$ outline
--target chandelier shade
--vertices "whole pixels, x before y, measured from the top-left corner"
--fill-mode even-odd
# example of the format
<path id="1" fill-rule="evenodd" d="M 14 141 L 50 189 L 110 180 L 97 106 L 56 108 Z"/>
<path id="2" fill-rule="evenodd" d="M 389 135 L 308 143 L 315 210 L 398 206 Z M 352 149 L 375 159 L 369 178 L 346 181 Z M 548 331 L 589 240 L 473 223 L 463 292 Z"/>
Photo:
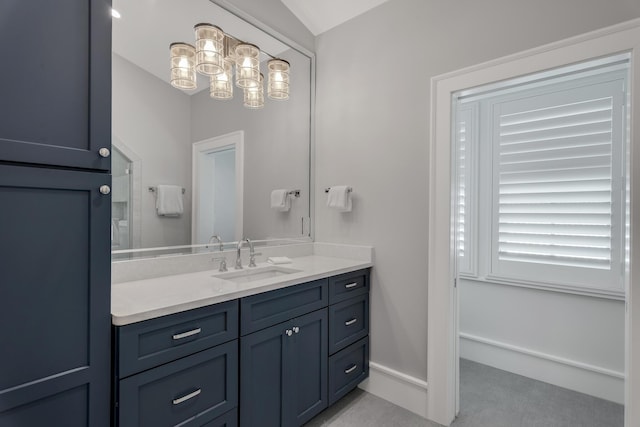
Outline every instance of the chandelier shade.
<path id="1" fill-rule="evenodd" d="M 290 63 L 284 60 L 275 58 L 267 62 L 268 74 L 268 96 L 270 99 L 281 100 L 287 100 L 289 97 L 289 79 Z"/>
<path id="2" fill-rule="evenodd" d="M 196 52 L 194 46 L 186 43 L 172 43 L 170 46 L 171 67 L 170 82 L 172 86 L 181 89 L 191 90 L 196 88 L 196 79 L 195 62 Z"/>
<path id="3" fill-rule="evenodd" d="M 257 87 L 260 83 L 260 59 L 259 61 L 260 52 L 259 48 L 253 44 L 245 43 L 240 43 L 235 47 L 236 61 L 236 85 L 242 89 Z"/>
<path id="4" fill-rule="evenodd" d="M 250 109 L 260 109 L 264 107 L 264 96 L 263 75 L 260 73 L 258 85 L 250 88 L 244 89 L 244 106 Z"/>
<path id="5" fill-rule="evenodd" d="M 202 23 L 194 26 L 196 41 L 196 69 L 199 73 L 207 75 L 214 75 L 224 72 L 224 41 L 225 35 L 222 29 L 214 25 Z"/>
<path id="6" fill-rule="evenodd" d="M 233 98 L 232 64 L 230 61 L 224 60 L 224 72 L 210 76 L 210 96 L 215 99 L 227 100 Z"/>

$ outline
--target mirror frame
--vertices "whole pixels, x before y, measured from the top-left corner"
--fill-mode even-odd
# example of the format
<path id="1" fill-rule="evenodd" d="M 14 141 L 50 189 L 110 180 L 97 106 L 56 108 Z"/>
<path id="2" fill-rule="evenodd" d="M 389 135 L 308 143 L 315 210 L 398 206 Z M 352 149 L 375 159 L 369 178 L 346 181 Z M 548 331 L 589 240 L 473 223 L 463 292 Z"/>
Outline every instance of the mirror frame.
<path id="1" fill-rule="evenodd" d="M 312 243 L 315 239 L 315 222 L 314 218 L 315 202 L 315 115 L 316 93 L 316 60 L 315 53 L 305 48 L 296 42 L 265 24 L 253 16 L 225 0 L 208 0 L 212 3 L 224 9 L 231 14 L 264 32 L 292 49 L 309 58 L 310 62 L 310 83 L 309 150 L 308 166 L 309 176 L 309 203 L 308 210 L 310 219 L 308 240 Z M 167 255 L 166 251 L 176 248 L 176 255 L 185 254 L 184 249 L 206 247 L 208 245 L 196 244 L 165 247 L 128 249 L 120 251 L 111 251 L 117 254 L 143 254 L 147 252 L 162 252 L 163 256 Z M 154 257 L 158 255 L 142 256 L 124 257 L 120 259 L 112 259 L 112 262 L 117 262 Z M 286 238 L 263 240 L 266 244 L 270 241 L 291 240 Z M 238 242 L 225 242 L 225 244 L 235 244 Z M 307 240 L 304 237 L 301 241 Z"/>

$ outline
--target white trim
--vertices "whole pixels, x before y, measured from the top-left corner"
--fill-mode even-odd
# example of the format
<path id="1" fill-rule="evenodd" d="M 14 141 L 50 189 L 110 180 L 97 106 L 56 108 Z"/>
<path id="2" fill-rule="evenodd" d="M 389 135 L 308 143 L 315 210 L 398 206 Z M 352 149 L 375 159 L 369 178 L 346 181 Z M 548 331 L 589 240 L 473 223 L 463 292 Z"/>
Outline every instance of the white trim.
<path id="1" fill-rule="evenodd" d="M 395 370 L 374 362 L 370 362 L 370 371 L 369 378 L 359 385 L 359 388 L 393 403 L 425 418 L 427 417 L 426 405 L 425 404 L 427 396 L 427 382 Z"/>
<path id="2" fill-rule="evenodd" d="M 199 153 L 214 151 L 227 147 L 234 147 L 235 153 L 235 196 L 236 201 L 235 214 L 236 219 L 235 230 L 235 240 L 238 241 L 243 238 L 243 230 L 244 216 L 243 212 L 244 200 L 244 131 L 240 130 L 199 141 L 192 144 L 192 195 L 191 242 L 196 242 L 198 232 L 197 228 L 199 207 L 199 192 L 198 179 L 199 175 L 198 168 L 198 157 Z M 228 140 L 232 140 L 231 144 Z"/>
<path id="3" fill-rule="evenodd" d="M 465 274 L 460 274 L 459 278 L 466 280 L 485 283 L 495 284 L 533 289 L 545 291 L 584 296 L 596 298 L 624 301 L 625 297 L 624 292 L 603 291 L 591 290 L 584 288 L 565 286 L 560 286 L 539 282 L 530 282 L 523 280 L 509 280 L 502 278 L 489 275 L 482 277 Z"/>
<path id="4" fill-rule="evenodd" d="M 633 298 L 635 292 L 640 294 L 640 280 L 634 280 L 633 264 L 640 266 L 640 147 L 636 137 L 640 124 L 640 84 L 640 68 L 636 64 L 636 58 L 640 58 L 640 18 L 627 22 L 450 73 L 431 78 L 431 102 L 429 200 L 428 310 L 427 380 L 431 389 L 427 397 L 429 419 L 448 426 L 455 417 L 456 393 L 456 365 L 455 361 L 457 301 L 456 290 L 453 286 L 454 273 L 453 238 L 451 215 L 452 192 L 451 161 L 451 102 L 453 92 L 540 71 L 627 51 L 632 55 L 630 76 L 631 112 L 630 183 L 630 218 L 631 226 L 630 259 L 628 269 L 626 332 L 626 362 L 625 427 L 640 426 L 640 405 L 635 404 L 640 398 L 640 297 Z"/>
<path id="5" fill-rule="evenodd" d="M 141 247 L 141 233 L 142 227 L 141 223 L 142 199 L 142 194 L 141 190 L 142 186 L 142 160 L 140 156 L 131 149 L 116 135 L 112 133 L 112 145 L 120 151 L 125 156 L 130 160 L 133 169 L 130 200 L 131 204 L 131 217 L 129 220 L 129 228 L 131 235 L 131 249 Z"/>
<path id="6" fill-rule="evenodd" d="M 459 335 L 461 339 L 470 340 L 481 343 L 504 349 L 551 361 L 573 367 L 620 379 L 624 379 L 624 372 L 620 372 L 581 362 L 571 359 L 565 358 L 542 352 L 537 351 L 514 345 L 462 332 Z"/>
<path id="7" fill-rule="evenodd" d="M 624 403 L 624 373 L 566 358 L 466 333 L 460 332 L 461 346 L 460 357 L 481 363 L 541 381 L 619 403 Z"/>

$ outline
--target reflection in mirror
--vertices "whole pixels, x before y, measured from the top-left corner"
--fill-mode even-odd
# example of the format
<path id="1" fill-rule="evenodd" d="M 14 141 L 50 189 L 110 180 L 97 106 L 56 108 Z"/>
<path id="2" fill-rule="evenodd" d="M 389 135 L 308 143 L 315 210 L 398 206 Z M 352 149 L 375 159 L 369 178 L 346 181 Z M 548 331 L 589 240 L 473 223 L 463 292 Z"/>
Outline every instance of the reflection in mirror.
<path id="1" fill-rule="evenodd" d="M 114 260 L 142 256 L 190 252 L 193 245 L 205 245 L 213 234 L 220 235 L 226 243 L 244 237 L 254 240 L 310 239 L 310 172 L 311 94 L 312 62 L 309 53 L 287 45 L 208 0 L 139 0 L 133 1 L 113 0 L 113 7 L 120 12 L 122 18 L 113 20 L 112 104 L 113 170 L 112 248 Z M 235 38 L 258 45 L 265 54 L 261 55 L 261 71 L 267 76 L 266 62 L 274 55 L 290 62 L 290 100 L 274 101 L 265 96 L 265 107 L 254 111 L 243 107 L 242 90 L 235 87 L 233 99 L 224 101 L 209 97 L 209 80 L 198 75 L 197 88 L 188 92 L 170 86 L 169 45 L 174 42 L 194 43 L 194 25 L 204 22 L 216 25 Z M 175 216 L 159 216 L 156 210 L 157 191 L 148 191 L 160 185 L 174 185 L 184 188 L 182 214 Z M 277 189 L 300 189 L 300 197 L 292 198 L 290 210 L 283 212 L 270 207 L 271 192 Z M 233 150 L 208 150 L 212 141 L 221 141 L 230 135 L 242 135 L 242 148 Z M 231 147 L 227 141 L 219 147 Z"/>

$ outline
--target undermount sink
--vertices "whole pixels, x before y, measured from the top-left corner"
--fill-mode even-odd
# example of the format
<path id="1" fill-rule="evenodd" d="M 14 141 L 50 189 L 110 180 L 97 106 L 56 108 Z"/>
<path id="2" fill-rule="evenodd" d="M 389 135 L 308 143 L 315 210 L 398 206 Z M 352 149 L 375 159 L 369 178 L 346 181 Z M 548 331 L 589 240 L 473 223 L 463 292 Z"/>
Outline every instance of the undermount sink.
<path id="1" fill-rule="evenodd" d="M 252 268 L 248 267 L 242 270 L 232 271 L 224 273 L 215 274 L 213 277 L 238 283 L 243 283 L 256 281 L 280 276 L 300 272 L 300 270 L 278 266 L 267 266 L 263 267 L 258 267 Z"/>

